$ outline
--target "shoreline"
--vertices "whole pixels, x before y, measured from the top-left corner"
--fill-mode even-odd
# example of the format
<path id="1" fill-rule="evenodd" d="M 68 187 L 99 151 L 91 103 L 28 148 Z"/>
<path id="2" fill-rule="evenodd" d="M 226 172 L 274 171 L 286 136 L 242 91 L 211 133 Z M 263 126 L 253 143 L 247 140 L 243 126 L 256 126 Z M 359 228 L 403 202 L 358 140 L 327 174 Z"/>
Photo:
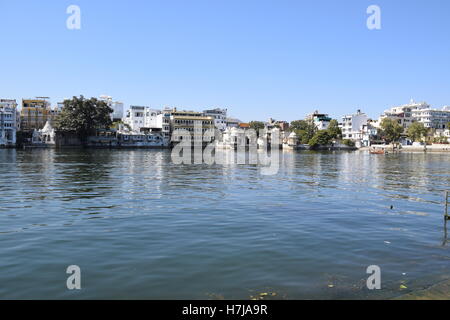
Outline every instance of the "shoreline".
<path id="1" fill-rule="evenodd" d="M 431 285 L 423 289 L 417 290 L 394 298 L 391 300 L 450 300 L 450 279 L 447 279 Z"/>

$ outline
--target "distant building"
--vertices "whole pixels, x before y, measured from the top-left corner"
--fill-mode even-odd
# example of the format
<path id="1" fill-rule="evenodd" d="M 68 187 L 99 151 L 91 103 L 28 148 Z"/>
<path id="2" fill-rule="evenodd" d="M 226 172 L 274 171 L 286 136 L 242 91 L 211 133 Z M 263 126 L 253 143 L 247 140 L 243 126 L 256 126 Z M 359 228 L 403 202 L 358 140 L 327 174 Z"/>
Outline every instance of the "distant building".
<path id="1" fill-rule="evenodd" d="M 16 143 L 16 133 L 18 129 L 19 125 L 17 106 L 16 100 L 4 99 L 0 99 L 0 146 L 14 146 Z"/>
<path id="2" fill-rule="evenodd" d="M 212 117 L 214 120 L 215 127 L 221 131 L 225 130 L 227 126 L 227 109 L 223 109 L 217 108 L 216 109 L 206 110 L 203 112 L 205 116 L 210 117 Z"/>
<path id="3" fill-rule="evenodd" d="M 38 97 L 34 99 L 22 99 L 22 106 L 20 114 L 21 130 L 26 132 L 30 132 L 36 129 L 38 130 L 43 128 L 47 122 L 53 123 L 53 122 L 59 111 L 51 109 L 49 99 L 48 97 Z"/>
<path id="4" fill-rule="evenodd" d="M 362 141 L 364 137 L 364 128 L 367 127 L 368 120 L 369 120 L 366 114 L 361 112 L 361 110 L 357 110 L 357 113 L 351 115 L 347 115 L 342 118 L 342 122 L 338 125 L 341 129 L 343 139 L 346 139 L 356 141 Z"/>
<path id="5" fill-rule="evenodd" d="M 42 129 L 34 129 L 33 131 L 32 140 L 32 144 L 39 145 L 51 146 L 55 146 L 55 139 L 56 135 L 55 131 L 50 122 L 51 121 L 47 121 L 45 125 Z"/>
<path id="6" fill-rule="evenodd" d="M 404 129 L 405 134 L 406 130 L 412 123 L 417 122 L 423 123 L 425 128 L 442 129 L 446 129 L 448 124 L 450 121 L 450 107 L 444 107 L 440 110 L 431 108 L 431 106 L 425 102 L 417 103 L 411 100 L 409 104 L 391 108 L 391 109 L 384 111 L 379 120 L 377 125 L 381 125 L 382 119 L 387 118 L 397 121 Z"/>
<path id="7" fill-rule="evenodd" d="M 175 108 L 170 111 L 166 111 L 170 114 L 170 124 L 172 133 L 178 130 L 184 130 L 191 133 L 191 139 L 198 141 L 208 142 L 214 140 L 215 129 L 215 125 L 214 118 L 210 116 L 204 116 L 204 114 L 200 112 L 188 111 L 179 111 Z M 178 136 L 172 137 L 172 142 L 178 142 L 182 140 L 184 136 L 180 135 Z M 201 132 L 196 130 L 195 126 L 201 126 Z M 204 135 L 209 133 L 209 139 L 205 139 Z"/>
<path id="8" fill-rule="evenodd" d="M 234 118 L 227 118 L 226 120 L 226 124 L 227 128 L 238 128 L 240 123 L 242 122 L 241 120 Z"/>
<path id="9" fill-rule="evenodd" d="M 106 102 L 107 104 L 113 111 L 111 114 L 111 120 L 114 122 L 121 121 L 124 116 L 124 104 L 121 102 L 117 101 L 113 101 L 112 97 L 110 96 L 105 95 L 101 95 L 99 100 Z"/>
<path id="10" fill-rule="evenodd" d="M 412 112 L 414 121 L 419 122 L 423 124 L 425 128 L 442 129 L 447 129 L 448 125 L 450 121 L 450 110 L 448 107 L 444 107 L 442 110 L 432 109 L 429 106 L 428 108 L 418 109 L 414 109 Z"/>
<path id="11" fill-rule="evenodd" d="M 165 140 L 170 141 L 170 113 L 166 111 L 163 111 L 143 106 L 131 106 L 127 111 L 125 116 L 122 120 L 124 124 L 128 126 L 132 132 L 136 133 L 147 132 L 161 132 L 161 133 Z"/>
<path id="12" fill-rule="evenodd" d="M 381 125 L 381 123 L 384 118 L 388 118 L 396 121 L 403 127 L 405 132 L 408 127 L 415 121 L 413 115 L 413 110 L 422 109 L 428 109 L 430 106 L 425 102 L 417 103 L 411 100 L 409 104 L 393 107 L 389 109 L 384 111 L 384 112 L 380 117 L 378 124 Z"/>
<path id="13" fill-rule="evenodd" d="M 274 129 L 275 128 L 279 128 L 281 132 L 282 131 L 287 131 L 289 128 L 289 123 L 286 121 L 281 121 L 270 118 L 268 122 L 265 123 L 265 129 L 270 130 Z"/>
<path id="14" fill-rule="evenodd" d="M 316 111 L 306 117 L 307 122 L 308 121 L 312 121 L 318 130 L 324 130 L 328 129 L 331 119 L 328 114 L 323 114 L 316 110 Z"/>

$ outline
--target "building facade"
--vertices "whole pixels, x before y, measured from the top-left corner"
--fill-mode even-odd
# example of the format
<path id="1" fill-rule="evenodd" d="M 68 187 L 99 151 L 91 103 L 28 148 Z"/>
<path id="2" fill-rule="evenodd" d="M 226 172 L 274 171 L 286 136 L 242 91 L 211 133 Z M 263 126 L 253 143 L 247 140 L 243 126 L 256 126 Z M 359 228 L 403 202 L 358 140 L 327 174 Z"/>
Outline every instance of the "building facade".
<path id="1" fill-rule="evenodd" d="M 346 139 L 356 141 L 362 141 L 364 138 L 364 125 L 366 128 L 369 119 L 366 114 L 361 112 L 361 110 L 357 110 L 356 114 L 348 115 L 342 117 L 342 122 L 338 125 L 341 129 L 343 139 Z"/>
<path id="2" fill-rule="evenodd" d="M 172 136 L 171 142 L 179 142 L 184 139 L 187 139 L 181 134 L 176 134 L 182 132 L 189 133 L 191 139 L 198 141 L 209 142 L 214 140 L 215 130 L 215 122 L 213 117 L 209 116 L 204 116 L 204 114 L 200 112 L 188 111 L 178 111 L 177 109 L 173 109 L 170 112 L 170 124 Z"/>
<path id="3" fill-rule="evenodd" d="M 20 123 L 21 130 L 26 132 L 30 132 L 36 129 L 38 130 L 43 128 L 48 120 L 52 125 L 59 111 L 51 109 L 50 105 L 49 98 L 45 97 L 38 97 L 34 99 L 22 99 L 22 106 L 20 114 L 20 118 L 21 124 Z"/>
<path id="4" fill-rule="evenodd" d="M 328 129 L 331 119 L 328 114 L 323 114 L 316 110 L 316 111 L 306 117 L 306 121 L 312 121 L 318 130 L 324 130 Z"/>
<path id="5" fill-rule="evenodd" d="M 450 121 L 450 111 L 447 106 L 441 110 L 433 109 L 429 108 L 418 109 L 414 109 L 412 112 L 414 120 L 423 124 L 425 128 L 442 129 L 447 129 L 448 125 Z"/>
<path id="6" fill-rule="evenodd" d="M 121 102 L 117 101 L 113 101 L 112 97 L 110 96 L 105 95 L 101 95 L 99 100 L 106 102 L 107 104 L 113 111 L 111 114 L 111 120 L 114 122 L 121 121 L 124 116 L 124 104 Z"/>
<path id="7" fill-rule="evenodd" d="M 225 131 L 225 130 L 227 126 L 227 109 L 223 109 L 217 108 L 216 109 L 206 110 L 203 112 L 205 117 L 212 117 L 214 120 L 215 127 L 221 131 Z"/>
<path id="8" fill-rule="evenodd" d="M 144 106 L 131 106 L 127 111 L 125 116 L 122 120 L 129 128 L 132 132 L 136 133 L 147 132 L 160 132 L 166 142 L 170 140 L 170 112 L 154 109 Z"/>
<path id="9" fill-rule="evenodd" d="M 417 103 L 411 100 L 409 104 L 393 107 L 383 112 L 379 119 L 378 124 L 380 124 L 384 118 L 388 118 L 397 121 L 404 129 L 405 133 L 407 129 L 415 120 L 413 113 L 414 110 L 423 109 L 427 109 L 431 107 L 425 102 Z"/>
<path id="10" fill-rule="evenodd" d="M 4 99 L 0 99 L 0 146 L 14 146 L 16 143 L 16 134 L 19 127 L 19 121 L 18 116 L 17 105 L 16 100 Z"/>
<path id="11" fill-rule="evenodd" d="M 240 123 L 242 123 L 242 121 L 236 118 L 227 118 L 226 120 L 226 124 L 227 128 L 238 128 Z"/>

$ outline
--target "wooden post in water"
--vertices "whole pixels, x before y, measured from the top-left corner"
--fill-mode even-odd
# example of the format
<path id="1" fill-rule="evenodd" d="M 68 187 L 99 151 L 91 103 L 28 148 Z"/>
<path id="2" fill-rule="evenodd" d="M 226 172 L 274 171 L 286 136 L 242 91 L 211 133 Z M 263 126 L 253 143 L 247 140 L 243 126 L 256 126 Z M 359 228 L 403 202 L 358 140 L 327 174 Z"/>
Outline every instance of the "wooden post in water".
<path id="1" fill-rule="evenodd" d="M 448 220 L 450 220 L 450 218 L 448 214 L 448 201 L 449 193 L 447 190 L 445 193 L 445 218 L 446 222 Z"/>

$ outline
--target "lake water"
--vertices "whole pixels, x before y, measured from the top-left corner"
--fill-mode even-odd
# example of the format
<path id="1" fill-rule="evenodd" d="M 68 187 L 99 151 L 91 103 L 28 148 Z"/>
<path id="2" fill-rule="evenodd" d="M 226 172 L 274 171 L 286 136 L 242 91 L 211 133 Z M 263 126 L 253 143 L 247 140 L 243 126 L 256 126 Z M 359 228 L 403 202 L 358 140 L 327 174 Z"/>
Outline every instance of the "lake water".
<path id="1" fill-rule="evenodd" d="M 255 296 L 278 299 L 331 298 L 368 299 L 392 298 L 450 278 L 450 244 L 444 245 L 443 212 L 444 190 L 450 189 L 450 155 L 420 153 L 376 155 L 360 152 L 282 152 L 279 174 L 264 177 L 255 165 L 173 165 L 168 150 L 0 150 L 0 298 L 5 299 L 109 299 L 249 299 Z M 382 273 L 382 290 L 366 289 L 366 270 L 369 265 L 379 265 Z M 66 269 L 70 264 L 81 267 L 81 290 L 68 290 Z"/>

